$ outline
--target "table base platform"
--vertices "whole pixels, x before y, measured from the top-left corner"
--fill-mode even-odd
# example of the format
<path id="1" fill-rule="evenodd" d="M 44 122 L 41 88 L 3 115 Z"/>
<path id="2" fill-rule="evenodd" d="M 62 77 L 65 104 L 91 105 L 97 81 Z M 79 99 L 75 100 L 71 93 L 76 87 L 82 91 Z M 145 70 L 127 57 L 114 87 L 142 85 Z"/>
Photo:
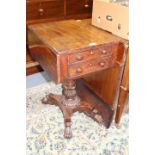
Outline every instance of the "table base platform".
<path id="1" fill-rule="evenodd" d="M 112 120 L 113 114 L 113 110 L 106 104 L 96 95 L 80 80 L 77 80 L 75 85 L 75 81 L 71 80 L 69 80 L 64 83 L 63 88 L 62 95 L 56 95 L 51 93 L 44 98 L 42 99 L 42 103 L 46 104 L 50 104 L 58 106 L 61 110 L 63 114 L 64 118 L 65 129 L 64 130 L 64 137 L 66 138 L 70 138 L 72 137 L 71 122 L 71 118 L 74 112 L 82 112 L 84 113 L 100 124 L 105 126 L 107 128 L 109 127 Z M 77 87 L 75 90 L 76 85 L 77 83 Z"/>

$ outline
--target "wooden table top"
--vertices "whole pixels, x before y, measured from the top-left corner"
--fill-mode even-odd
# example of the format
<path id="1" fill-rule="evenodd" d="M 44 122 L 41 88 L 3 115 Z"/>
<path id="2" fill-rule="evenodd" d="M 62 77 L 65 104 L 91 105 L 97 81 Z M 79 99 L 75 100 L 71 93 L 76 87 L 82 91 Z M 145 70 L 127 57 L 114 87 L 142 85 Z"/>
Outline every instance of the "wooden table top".
<path id="1" fill-rule="evenodd" d="M 52 22 L 36 24 L 32 25 L 31 25 L 27 28 L 34 33 L 41 41 L 42 42 L 57 53 L 62 53 L 69 50 L 70 52 L 74 52 L 74 49 L 79 49 L 95 45 L 106 44 L 104 43 L 115 42 L 125 42 L 127 41 L 123 39 L 108 32 L 101 29 L 94 27 L 96 26 L 91 25 L 91 19 L 86 19 L 82 20 L 68 20 Z"/>

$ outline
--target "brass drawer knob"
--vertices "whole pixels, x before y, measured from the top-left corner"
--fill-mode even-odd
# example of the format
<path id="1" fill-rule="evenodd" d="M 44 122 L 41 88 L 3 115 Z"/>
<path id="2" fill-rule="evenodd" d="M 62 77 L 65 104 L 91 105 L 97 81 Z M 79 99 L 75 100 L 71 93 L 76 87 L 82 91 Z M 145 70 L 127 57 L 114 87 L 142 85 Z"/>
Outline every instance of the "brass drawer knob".
<path id="1" fill-rule="evenodd" d="M 39 14 L 42 15 L 44 14 L 44 10 L 45 9 L 41 8 L 39 9 L 38 10 Z"/>
<path id="2" fill-rule="evenodd" d="M 82 70 L 79 66 L 76 70 L 77 73 L 82 73 Z"/>
<path id="3" fill-rule="evenodd" d="M 89 8 L 89 5 L 87 4 L 84 5 L 85 8 Z"/>
<path id="4" fill-rule="evenodd" d="M 102 68 L 103 66 L 104 68 L 105 64 L 104 62 L 100 62 L 99 64 Z"/>
<path id="5" fill-rule="evenodd" d="M 79 55 L 77 55 L 76 58 L 76 60 L 83 60 L 83 56 Z"/>

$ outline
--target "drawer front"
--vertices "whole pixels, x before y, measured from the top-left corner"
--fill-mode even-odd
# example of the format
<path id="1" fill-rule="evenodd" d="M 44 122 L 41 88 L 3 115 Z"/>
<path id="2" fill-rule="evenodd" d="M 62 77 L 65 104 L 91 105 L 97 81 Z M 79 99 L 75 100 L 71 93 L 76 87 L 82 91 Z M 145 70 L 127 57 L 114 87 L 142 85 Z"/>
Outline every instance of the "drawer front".
<path id="1" fill-rule="evenodd" d="M 79 14 L 92 13 L 92 8 L 93 0 L 67 0 L 66 3 L 67 16 L 68 15 L 75 15 Z"/>
<path id="2" fill-rule="evenodd" d="M 50 1 L 34 1 L 36 2 L 28 1 L 26 4 L 26 18 L 27 20 L 40 19 L 53 18 L 60 17 L 64 16 L 64 1 L 62 0 L 52 0 Z"/>
<path id="3" fill-rule="evenodd" d="M 105 69 L 111 66 L 112 65 L 111 56 L 107 56 L 109 57 L 99 58 L 101 59 L 95 59 L 85 62 L 73 64 L 68 66 L 69 77 L 78 77 L 82 75 L 89 74 L 87 73 L 92 73 L 97 71 Z"/>
<path id="4" fill-rule="evenodd" d="M 38 10 L 40 7 L 40 3 L 38 2 L 28 2 L 30 1 L 26 2 L 26 20 L 35 19 L 37 19 L 41 17 L 39 14 Z"/>
<path id="5" fill-rule="evenodd" d="M 90 60 L 96 58 L 101 58 L 107 56 L 112 55 L 112 48 L 110 47 L 113 47 L 109 44 L 107 45 L 97 46 L 99 47 L 92 49 L 94 48 L 84 50 L 83 52 L 77 52 L 73 54 L 70 54 L 69 57 L 69 64 L 76 63 L 76 62 L 80 62 Z"/>

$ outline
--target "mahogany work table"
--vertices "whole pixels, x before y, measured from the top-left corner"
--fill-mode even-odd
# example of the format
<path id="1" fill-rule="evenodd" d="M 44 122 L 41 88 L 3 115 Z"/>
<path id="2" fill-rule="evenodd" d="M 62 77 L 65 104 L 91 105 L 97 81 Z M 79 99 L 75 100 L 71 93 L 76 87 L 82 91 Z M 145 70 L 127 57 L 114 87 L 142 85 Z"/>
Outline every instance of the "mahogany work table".
<path id="1" fill-rule="evenodd" d="M 67 139 L 72 137 L 71 126 L 71 117 L 73 113 L 77 111 L 82 112 L 96 121 L 101 124 L 103 124 L 108 128 L 112 119 L 113 111 L 104 103 L 96 96 L 80 81 L 78 79 L 96 72 L 110 68 L 117 64 L 122 57 L 122 53 L 118 52 L 119 46 L 123 46 L 122 39 L 105 31 L 99 29 L 91 25 L 91 19 L 85 19 L 83 20 L 71 20 L 52 22 L 31 25 L 28 27 L 29 33 L 28 38 L 33 38 L 33 44 L 31 41 L 29 44 L 30 51 L 33 58 L 39 62 L 43 69 L 47 72 L 49 76 L 53 78 L 56 83 L 63 83 L 63 88 L 62 95 L 55 95 L 51 93 L 41 100 L 45 104 L 53 104 L 59 106 L 64 116 L 64 122 L 65 126 L 64 135 Z M 77 89 L 75 81 L 77 79 Z"/>

